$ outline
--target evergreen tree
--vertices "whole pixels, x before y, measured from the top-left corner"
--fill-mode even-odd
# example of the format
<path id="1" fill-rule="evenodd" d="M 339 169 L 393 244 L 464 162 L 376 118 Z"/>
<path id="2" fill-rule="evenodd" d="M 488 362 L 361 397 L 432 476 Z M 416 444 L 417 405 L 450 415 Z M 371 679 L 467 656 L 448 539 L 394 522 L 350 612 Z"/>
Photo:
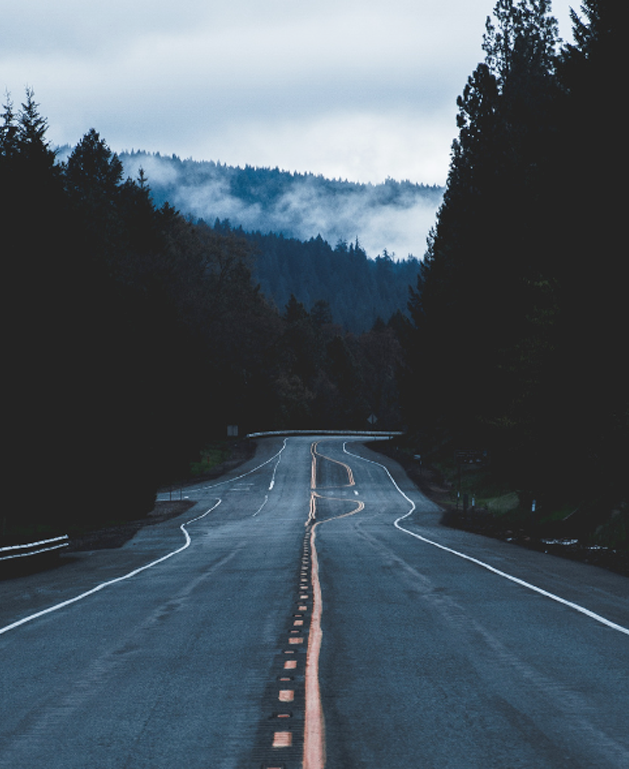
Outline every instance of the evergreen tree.
<path id="1" fill-rule="evenodd" d="M 0 125 L 0 163 L 2 163 L 3 173 L 7 173 L 7 162 L 15 158 L 19 151 L 18 138 L 18 127 L 13 103 L 9 94 L 7 93 L 5 102 L 3 106 L 2 121 L 2 125 Z"/>
<path id="2" fill-rule="evenodd" d="M 476 68 L 458 102 L 459 138 L 454 142 L 447 190 L 409 306 L 415 331 L 408 338 L 409 366 L 402 390 L 407 413 L 434 445 L 444 440 L 457 447 L 469 445 L 492 450 L 493 468 L 511 483 L 544 499 L 603 500 L 598 514 L 623 496 L 623 467 L 629 459 L 629 382 L 623 357 L 628 327 L 623 291 L 619 199 L 613 182 L 615 146 L 609 139 L 619 128 L 620 54 L 618 4 L 604 0 L 587 0 L 583 5 L 584 21 L 574 11 L 575 43 L 557 54 L 556 22 L 549 15 L 550 3 L 533 0 L 498 0 L 483 41 L 487 59 Z M 592 254 L 600 255 L 596 270 L 592 266 Z"/>
<path id="3" fill-rule="evenodd" d="M 67 240 L 64 235 L 67 222 L 61 174 L 55 163 L 55 155 L 46 138 L 47 122 L 40 114 L 31 89 L 27 89 L 25 100 L 16 116 L 9 95 L 5 103 L 0 143 L 0 185 L 4 194 L 0 214 L 3 254 L 3 348 L 5 368 L 4 387 L 4 432 L 10 455 L 5 461 L 5 470 L 13 482 L 5 504 L 17 518 L 30 516 L 38 522 L 50 515 L 50 509 L 40 505 L 34 494 L 23 500 L 13 495 L 31 486 L 32 456 L 37 454 L 48 457 L 65 454 L 63 415 L 66 401 L 62 371 L 66 359 L 64 339 L 67 326 L 69 273 L 66 258 Z M 45 463 L 37 480 L 38 488 L 46 488 L 53 496 L 60 482 L 50 463 Z"/>
<path id="4" fill-rule="evenodd" d="M 528 312 L 540 285 L 540 272 L 545 259 L 542 231 L 549 221 L 548 197 L 545 191 L 544 160 L 553 150 L 553 130 L 550 106 L 556 89 L 553 73 L 557 23 L 546 15 L 550 4 L 533 0 L 499 0 L 494 10 L 495 21 L 488 20 L 484 46 L 487 56 L 471 75 L 458 102 L 459 138 L 454 142 L 447 187 L 435 230 L 431 234 L 416 292 L 409 305 L 416 329 L 412 372 L 422 384 L 414 414 L 435 437 L 440 432 L 459 445 L 500 446 L 499 456 L 506 456 L 508 447 L 519 446 L 525 455 L 524 426 L 520 421 L 519 344 L 534 337 Z M 419 377 L 419 367 L 432 375 Z"/>
<path id="5" fill-rule="evenodd" d="M 620 95 L 624 65 L 624 43 L 620 40 L 622 6 L 612 0 L 584 0 L 581 6 L 582 17 L 572 10 L 574 44 L 564 47 L 558 72 L 564 91 L 561 127 L 563 142 L 557 163 L 558 192 L 557 223 L 557 246 L 565 256 L 560 274 L 562 321 L 561 355 L 557 359 L 557 381 L 561 382 L 565 415 L 563 427 L 574 450 L 572 464 L 591 495 L 617 499 L 624 494 L 624 469 L 629 459 L 629 380 L 622 350 L 626 347 L 629 330 L 629 317 L 626 310 L 624 255 L 618 245 L 623 239 L 623 201 L 616 181 L 618 162 L 615 137 L 621 129 Z M 571 419 L 569 414 L 579 414 L 578 420 Z"/>

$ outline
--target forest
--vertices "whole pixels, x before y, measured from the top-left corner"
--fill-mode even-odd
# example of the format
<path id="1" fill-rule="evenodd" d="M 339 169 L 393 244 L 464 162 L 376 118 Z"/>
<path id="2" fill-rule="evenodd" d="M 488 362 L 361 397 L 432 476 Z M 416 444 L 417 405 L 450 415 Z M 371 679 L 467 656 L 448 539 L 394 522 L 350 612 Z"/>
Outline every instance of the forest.
<path id="1" fill-rule="evenodd" d="M 580 15 L 572 11 L 574 43 L 561 45 L 548 0 L 498 0 L 482 41 L 486 57 L 471 74 L 458 101 L 458 139 L 454 142 L 446 189 L 411 302 L 413 329 L 406 356 L 410 374 L 403 401 L 406 418 L 426 454 L 450 462 L 457 451 L 468 450 L 489 458 L 494 496 L 516 488 L 527 523 L 570 518 L 586 532 L 608 529 L 612 540 L 627 543 L 627 480 L 629 453 L 629 368 L 626 361 L 628 324 L 620 194 L 613 180 L 617 167 L 621 60 L 620 5 L 612 0 L 584 0 Z"/>
<path id="2" fill-rule="evenodd" d="M 115 511 L 117 516 L 134 516 L 151 511 L 158 486 L 183 477 L 208 441 L 227 436 L 227 425 L 237 425 L 241 435 L 252 430 L 294 428 L 368 428 L 373 413 L 385 429 L 401 424 L 396 377 L 402 353 L 394 328 L 403 315 L 398 311 L 388 324 L 377 318 L 372 328 L 356 336 L 334 322 L 329 304 L 318 297 L 307 306 L 291 295 L 283 308 L 269 301 L 252 278 L 253 245 L 241 233 L 188 220 L 167 203 L 157 208 L 142 170 L 137 179 L 125 178 L 121 161 L 94 128 L 89 131 L 61 164 L 46 138 L 47 124 L 30 88 L 19 110 L 7 98 L 0 128 L 0 175 L 7 194 L 1 213 L 5 260 L 5 329 L 6 347 L 5 434 L 10 451 L 5 470 L 11 484 L 3 507 L 0 532 L 4 540 L 19 539 L 28 530 L 68 529 L 87 519 L 95 525 Z"/>
<path id="3" fill-rule="evenodd" d="M 241 227 L 234 231 L 229 223 L 216 220 L 214 229 L 225 234 L 235 232 L 247 240 L 252 248 L 252 275 L 264 294 L 279 307 L 284 307 L 292 295 L 307 307 L 322 299 L 329 304 L 332 320 L 350 332 L 360 334 L 372 328 L 379 318 L 390 318 L 397 313 L 408 314 L 409 287 L 416 283 L 420 267 L 419 260 L 412 257 L 395 261 L 387 251 L 373 259 L 369 257 L 357 238 L 354 243 L 338 242 L 334 248 L 319 235 L 305 242 L 274 233 L 244 232 Z"/>
<path id="4" fill-rule="evenodd" d="M 2 541 L 18 540 L 27 529 L 55 533 L 89 519 L 94 526 L 111 514 L 134 516 L 150 511 L 158 487 L 183 476 L 208 441 L 225 437 L 227 425 L 238 425 L 240 432 L 269 429 L 366 429 L 374 415 L 378 428 L 407 430 L 402 449 L 423 456 L 446 474 L 464 450 L 485 457 L 487 497 L 517 493 L 520 514 L 534 520 L 573 514 L 591 534 L 606 529 L 608 540 L 627 547 L 627 469 L 629 457 L 629 375 L 625 360 L 628 329 L 620 246 L 620 197 L 611 177 L 616 171 L 620 53 L 618 4 L 610 0 L 583 0 L 580 15 L 573 11 L 573 43 L 560 42 L 548 0 L 498 0 L 483 39 L 485 58 L 471 74 L 458 101 L 458 128 L 446 187 L 423 261 L 405 260 L 398 272 L 409 286 L 407 314 L 399 309 L 400 286 L 390 280 L 396 266 L 387 254 L 370 261 L 359 242 L 332 247 L 319 237 L 300 244 L 282 233 L 245 232 L 219 220 L 210 225 L 155 199 L 143 168 L 133 179 L 96 130 L 91 128 L 62 162 L 46 137 L 48 125 L 30 88 L 18 109 L 7 95 L 0 127 L 0 182 L 5 192 L 1 215 L 4 260 L 5 412 L 8 490 L 0 519 Z M 316 270 L 339 278 L 315 281 Z M 341 313 L 341 304 L 352 305 L 353 317 Z M 255 261 L 265 252 L 268 273 Z M 344 285 L 353 281 L 357 290 L 349 296 Z"/>

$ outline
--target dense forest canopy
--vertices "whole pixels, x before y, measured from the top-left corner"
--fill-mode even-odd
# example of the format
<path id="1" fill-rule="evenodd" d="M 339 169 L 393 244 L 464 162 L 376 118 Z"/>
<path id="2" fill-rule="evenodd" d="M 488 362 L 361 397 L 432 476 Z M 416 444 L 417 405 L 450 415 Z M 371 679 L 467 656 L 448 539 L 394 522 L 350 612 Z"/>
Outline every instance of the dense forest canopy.
<path id="1" fill-rule="evenodd" d="M 407 316 L 409 287 L 416 283 L 421 263 L 413 257 L 403 260 L 395 260 L 385 251 L 383 255 L 370 259 L 358 240 L 348 245 L 345 241 L 338 242 L 335 249 L 319 235 L 305 242 L 273 233 L 263 234 L 259 232 L 247 233 L 240 228 L 234 231 L 228 222 L 215 221 L 214 229 L 225 234 L 234 232 L 245 238 L 252 247 L 252 273 L 265 295 L 279 307 L 284 307 L 293 295 L 308 308 L 321 299 L 328 303 L 333 321 L 349 331 L 359 334 L 369 330 L 379 318 L 388 318 L 400 312 Z"/>
<path id="2" fill-rule="evenodd" d="M 548 0 L 499 0 L 487 25 L 483 46 L 486 56 L 471 75 L 458 101 L 459 138 L 453 144 L 448 182 L 412 305 L 414 329 L 407 356 L 414 384 L 407 394 L 406 413 L 427 447 L 479 447 L 491 453 L 493 467 L 507 487 L 523 489 L 550 507 L 561 499 L 599 515 L 626 500 L 629 400 L 626 304 L 618 188 L 612 182 L 617 163 L 614 137 L 618 129 L 621 59 L 619 4 L 613 0 L 584 0 L 580 16 L 574 12 L 575 43 L 561 48 Z"/>
<path id="3" fill-rule="evenodd" d="M 629 378 L 620 201 L 612 176 L 616 171 L 621 61 L 619 5 L 615 0 L 583 0 L 580 15 L 573 11 L 574 43 L 561 45 L 548 0 L 498 0 L 483 39 L 485 58 L 471 74 L 458 101 L 458 137 L 453 144 L 448 182 L 423 262 L 394 263 L 388 254 L 369 261 L 359 242 L 332 247 L 320 237 L 299 244 L 286 233 L 235 229 L 225 220 L 192 221 L 152 195 L 145 171 L 130 179 L 121 160 L 92 128 L 61 163 L 46 138 L 47 125 L 30 89 L 18 110 L 7 97 L 0 125 L 0 182 L 5 193 L 0 211 L 5 272 L 5 423 L 12 485 L 1 516 L 0 537 L 17 539 L 26 527 L 63 528 L 85 518 L 97 523 L 111 509 L 130 515 L 151 509 L 157 486 L 182 475 L 204 442 L 236 423 L 242 431 L 291 428 L 367 428 L 375 417 L 380 428 L 408 427 L 408 446 L 437 461 L 462 449 L 478 449 L 489 457 L 494 484 L 540 502 L 532 519 L 555 507 L 577 510 L 593 532 L 611 515 L 620 541 L 627 545 L 627 468 L 629 464 Z M 266 193 L 247 170 L 230 180 L 243 200 L 278 196 L 285 180 L 270 170 Z M 400 286 L 395 274 L 412 285 L 408 318 L 400 311 L 374 318 L 375 297 L 398 307 Z M 395 199 L 404 189 L 389 182 L 379 193 Z M 340 306 L 354 305 L 355 333 Z M 330 200 L 345 192 L 330 182 Z"/>
<path id="4" fill-rule="evenodd" d="M 137 179 L 125 178 L 122 163 L 94 128 L 81 139 L 65 162 L 59 163 L 46 138 L 47 123 L 29 89 L 19 110 L 7 99 L 0 129 L 0 177 L 7 194 L 1 213 L 7 289 L 4 303 L 8 391 L 5 397 L 6 437 L 11 450 L 6 471 L 14 483 L 0 521 L 2 537 L 18 536 L 23 522 L 66 527 L 83 518 L 97 521 L 114 510 L 121 515 L 151 510 L 158 485 L 186 474 L 190 461 L 209 438 L 226 436 L 227 425 L 238 425 L 241 431 L 289 428 L 368 428 L 373 413 L 385 428 L 401 424 L 395 377 L 402 353 L 394 331 L 397 316 L 356 337 L 334 322 L 330 305 L 317 296 L 306 306 L 291 295 L 279 310 L 266 299 L 251 274 L 252 244 L 229 227 L 190 222 L 167 203 L 156 209 L 143 171 Z M 64 501 L 41 504 L 44 498 Z"/>

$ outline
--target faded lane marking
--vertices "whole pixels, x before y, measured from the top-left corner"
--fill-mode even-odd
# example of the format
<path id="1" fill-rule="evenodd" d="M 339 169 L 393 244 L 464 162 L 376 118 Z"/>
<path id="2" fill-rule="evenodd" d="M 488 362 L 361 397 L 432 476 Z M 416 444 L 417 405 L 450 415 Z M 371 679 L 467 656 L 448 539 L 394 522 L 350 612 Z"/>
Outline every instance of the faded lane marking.
<path id="1" fill-rule="evenodd" d="M 187 489 L 189 494 L 201 493 L 201 492 L 214 489 L 224 485 L 234 483 L 256 472 L 277 459 L 273 474 L 274 480 L 277 468 L 281 460 L 281 456 L 286 447 L 288 438 L 285 438 L 281 449 L 271 457 L 250 470 L 234 478 L 229 478 L 211 485 Z M 157 494 L 157 499 L 167 500 L 169 495 L 167 493 Z"/>
<path id="2" fill-rule="evenodd" d="M 269 498 L 266 494 L 264 500 L 262 504 L 258 509 L 251 517 L 255 517 L 260 513 L 267 503 Z"/>

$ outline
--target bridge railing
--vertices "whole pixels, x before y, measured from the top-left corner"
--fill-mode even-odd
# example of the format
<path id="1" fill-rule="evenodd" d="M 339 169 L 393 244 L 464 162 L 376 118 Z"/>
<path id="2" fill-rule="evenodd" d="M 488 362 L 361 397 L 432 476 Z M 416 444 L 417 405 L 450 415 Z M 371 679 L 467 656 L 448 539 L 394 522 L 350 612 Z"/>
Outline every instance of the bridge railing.
<path id="1" fill-rule="evenodd" d="M 316 435 L 331 435 L 352 437 L 350 436 L 381 438 L 386 439 L 405 434 L 399 431 L 371 431 L 317 430 L 282 430 L 280 431 L 272 431 L 256 432 L 247 434 L 246 438 L 281 436 Z"/>

